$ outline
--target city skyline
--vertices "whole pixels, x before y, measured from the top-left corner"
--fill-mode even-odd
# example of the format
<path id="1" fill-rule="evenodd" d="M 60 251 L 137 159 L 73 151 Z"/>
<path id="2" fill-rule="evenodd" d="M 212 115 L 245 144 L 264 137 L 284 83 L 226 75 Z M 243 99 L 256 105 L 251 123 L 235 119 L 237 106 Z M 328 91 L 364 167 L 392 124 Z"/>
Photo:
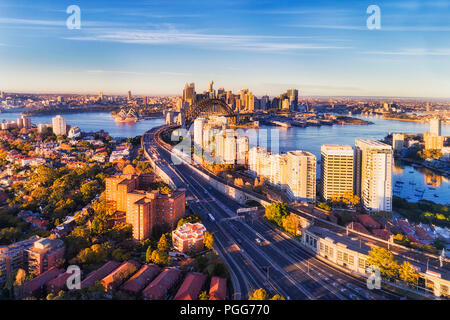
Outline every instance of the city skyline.
<path id="1" fill-rule="evenodd" d="M 213 78 L 219 86 L 236 92 L 243 88 L 250 88 L 255 95 L 276 95 L 288 88 L 299 88 L 299 96 L 375 96 L 447 98 L 450 49 L 445 47 L 448 40 L 450 1 L 425 2 L 383 1 L 376 3 L 381 9 L 381 30 L 369 30 L 366 25 L 368 4 L 355 1 L 320 1 L 312 4 L 256 2 L 217 1 L 213 3 L 176 1 L 169 4 L 161 1 L 122 5 L 118 1 L 93 3 L 85 1 L 78 2 L 81 12 L 81 30 L 69 30 L 66 26 L 68 2 L 59 4 L 43 1 L 38 5 L 29 1 L 19 4 L 4 0 L 0 5 L 0 65 L 3 71 L 0 80 L 0 90 L 9 92 L 86 93 L 125 94 L 129 90 L 138 95 L 178 95 L 185 82 L 195 82 L 197 87 L 206 89 Z"/>

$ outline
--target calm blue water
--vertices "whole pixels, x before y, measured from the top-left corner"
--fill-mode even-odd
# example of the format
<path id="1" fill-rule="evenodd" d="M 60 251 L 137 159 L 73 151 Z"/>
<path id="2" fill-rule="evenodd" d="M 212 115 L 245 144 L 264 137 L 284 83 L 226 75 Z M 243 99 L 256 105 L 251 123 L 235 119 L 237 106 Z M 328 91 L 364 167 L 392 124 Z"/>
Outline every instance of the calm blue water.
<path id="1" fill-rule="evenodd" d="M 276 128 L 280 137 L 279 142 L 278 152 L 285 152 L 293 150 L 305 150 L 314 154 L 319 161 L 321 145 L 326 144 L 344 144 L 354 146 L 355 138 L 382 139 L 390 132 L 397 133 L 406 133 L 410 134 L 423 133 L 429 129 L 429 125 L 425 123 L 410 122 L 386 120 L 380 117 L 359 117 L 375 123 L 371 125 L 359 125 L 310 127 L 304 128 L 294 127 L 286 129 L 280 129 Z M 416 201 L 420 199 L 425 199 L 444 204 L 450 203 L 450 183 L 449 179 L 436 175 L 430 170 L 423 168 L 415 168 L 407 164 L 397 161 L 395 165 L 393 179 L 395 187 L 393 194 L 406 198 L 410 201 Z M 450 125 L 442 125 L 442 135 L 450 136 Z M 275 128 L 263 126 L 261 127 L 268 130 L 272 130 Z M 318 173 L 320 169 L 319 164 L 317 165 Z M 397 183 L 397 181 L 405 182 L 403 184 Z M 270 137 L 267 144 L 270 146 Z M 276 147 L 271 150 L 277 151 Z"/>
<path id="2" fill-rule="evenodd" d="M 355 138 L 383 139 L 389 132 L 407 133 L 411 134 L 424 132 L 429 130 L 429 125 L 420 123 L 386 120 L 380 117 L 360 117 L 364 119 L 375 123 L 371 125 L 361 125 L 309 127 L 305 128 L 294 127 L 287 129 L 277 129 L 280 138 L 278 152 L 286 152 L 292 150 L 305 150 L 314 154 L 320 161 L 320 149 L 322 144 L 343 144 L 354 145 Z M 428 169 L 416 168 L 403 163 L 397 162 L 394 168 L 394 194 L 407 198 L 411 201 L 416 201 L 420 198 L 426 199 L 445 204 L 450 203 L 450 181 L 444 177 L 438 176 Z M 133 137 L 141 134 L 153 127 L 164 124 L 164 119 L 156 119 L 140 121 L 134 124 L 117 124 L 107 111 L 97 113 L 65 114 L 66 122 L 72 126 L 77 126 L 84 131 L 97 131 L 102 129 L 108 132 L 112 137 Z M 31 117 L 33 123 L 51 123 L 52 116 L 35 116 Z M 20 116 L 20 112 L 13 113 L 0 113 L 0 119 L 15 120 Z M 450 137 L 450 125 L 442 125 L 442 134 Z M 262 126 L 270 131 L 276 128 Z M 274 152 L 278 148 L 272 148 Z M 403 184 L 396 183 L 402 181 Z"/>
<path id="3" fill-rule="evenodd" d="M 113 137 L 126 137 L 124 138 L 134 137 L 142 134 L 146 131 L 154 127 L 161 125 L 165 123 L 164 119 L 160 118 L 140 121 L 136 123 L 116 123 L 109 112 L 96 112 L 94 113 L 84 113 L 64 114 L 62 115 L 66 122 L 68 124 L 72 126 L 78 126 L 81 130 L 86 132 L 103 130 L 109 133 Z M 54 115 L 44 115 L 42 116 L 32 116 L 31 119 L 33 124 L 46 123 L 50 123 Z M 9 113 L 5 112 L 0 114 L 0 120 L 11 120 L 16 121 L 21 114 L 20 112 Z"/>

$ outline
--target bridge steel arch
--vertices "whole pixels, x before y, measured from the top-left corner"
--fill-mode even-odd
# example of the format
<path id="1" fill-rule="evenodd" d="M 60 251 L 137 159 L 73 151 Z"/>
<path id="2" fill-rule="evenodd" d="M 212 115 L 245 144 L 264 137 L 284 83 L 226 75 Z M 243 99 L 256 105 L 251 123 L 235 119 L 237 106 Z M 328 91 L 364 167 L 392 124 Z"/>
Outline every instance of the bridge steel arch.
<path id="1" fill-rule="evenodd" d="M 208 99 L 203 99 L 190 106 L 186 109 L 184 113 L 185 119 L 185 126 L 189 127 L 200 114 L 205 113 L 209 115 L 220 112 L 231 118 L 232 123 L 236 121 L 236 116 L 235 112 L 231 109 L 229 105 L 222 100 L 218 99 L 206 98 Z"/>

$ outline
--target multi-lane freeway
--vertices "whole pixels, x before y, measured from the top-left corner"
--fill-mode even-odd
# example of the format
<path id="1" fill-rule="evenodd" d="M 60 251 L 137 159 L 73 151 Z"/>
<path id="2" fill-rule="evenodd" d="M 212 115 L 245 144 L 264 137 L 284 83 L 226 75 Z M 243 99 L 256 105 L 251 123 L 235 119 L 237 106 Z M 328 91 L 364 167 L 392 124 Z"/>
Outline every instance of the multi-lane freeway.
<path id="1" fill-rule="evenodd" d="M 147 155 L 155 161 L 173 181 L 177 188 L 186 188 L 186 195 L 189 206 L 196 214 L 200 215 L 205 226 L 214 235 L 216 249 L 227 264 L 234 287 L 234 299 L 247 299 L 250 292 L 255 289 L 263 287 L 271 294 L 278 293 L 290 299 L 333 299 L 345 300 L 368 299 L 400 299 L 400 295 L 384 290 L 369 290 L 365 281 L 324 263 L 305 250 L 297 240 L 290 237 L 277 229 L 258 215 L 237 216 L 236 211 L 243 206 L 208 185 L 206 181 L 185 163 L 173 165 L 170 151 L 158 143 L 158 138 L 161 128 L 154 128 L 144 134 L 143 140 Z"/>

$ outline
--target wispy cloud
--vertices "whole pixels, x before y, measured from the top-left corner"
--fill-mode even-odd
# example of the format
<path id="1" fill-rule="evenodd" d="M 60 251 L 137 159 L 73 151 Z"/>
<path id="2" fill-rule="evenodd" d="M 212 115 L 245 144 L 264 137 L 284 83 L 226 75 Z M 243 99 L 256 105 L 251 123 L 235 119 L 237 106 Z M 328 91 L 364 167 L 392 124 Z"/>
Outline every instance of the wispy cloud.
<path id="1" fill-rule="evenodd" d="M 88 73 L 95 74 L 119 74 L 136 75 L 146 75 L 146 73 L 129 71 L 111 70 L 103 70 L 100 69 L 96 70 L 89 70 L 85 71 Z"/>
<path id="2" fill-rule="evenodd" d="M 94 41 L 115 42 L 129 44 L 144 44 L 148 45 L 177 44 L 196 46 L 204 46 L 213 49 L 238 50 L 263 51 L 266 52 L 283 52 L 297 50 L 347 49 L 348 47 L 330 45 L 325 43 L 321 44 L 304 42 L 300 42 L 301 37 L 287 36 L 236 35 L 212 34 L 193 32 L 181 32 L 173 29 L 165 30 L 111 30 L 105 29 L 93 30 L 91 29 L 83 36 L 70 37 L 64 38 L 69 40 L 84 41 Z"/>
<path id="3" fill-rule="evenodd" d="M 411 56 L 450 56 L 450 49 L 447 48 L 441 49 L 415 48 L 409 48 L 411 49 L 393 50 L 367 51 L 362 53 L 369 54 L 378 55 Z"/>

